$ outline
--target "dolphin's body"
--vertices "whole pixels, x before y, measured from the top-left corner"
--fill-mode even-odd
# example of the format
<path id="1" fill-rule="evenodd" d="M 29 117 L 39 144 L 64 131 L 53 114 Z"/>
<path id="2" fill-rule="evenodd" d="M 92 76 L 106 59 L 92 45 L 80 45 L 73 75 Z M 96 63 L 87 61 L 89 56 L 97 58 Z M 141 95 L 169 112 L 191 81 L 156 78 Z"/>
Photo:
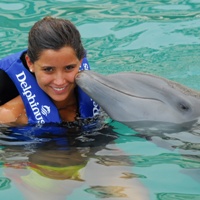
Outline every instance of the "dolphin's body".
<path id="1" fill-rule="evenodd" d="M 146 130 L 165 132 L 181 132 L 179 131 L 190 129 L 193 124 L 197 124 L 200 114 L 200 93 L 177 83 L 163 78 L 148 74 L 129 72 L 125 72 L 108 75 L 103 75 L 90 71 L 85 71 L 78 74 L 76 78 L 76 82 L 80 88 L 84 91 L 94 100 L 98 103 L 101 107 L 112 119 L 120 122 L 132 128 L 137 131 L 143 130 L 148 131 Z"/>

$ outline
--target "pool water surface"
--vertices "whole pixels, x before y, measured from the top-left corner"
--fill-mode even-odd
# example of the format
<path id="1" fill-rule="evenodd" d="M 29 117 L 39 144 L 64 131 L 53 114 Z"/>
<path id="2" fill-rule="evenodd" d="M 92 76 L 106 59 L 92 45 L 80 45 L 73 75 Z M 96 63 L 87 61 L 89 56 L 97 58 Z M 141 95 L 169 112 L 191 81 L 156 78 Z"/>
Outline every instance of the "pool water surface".
<path id="1" fill-rule="evenodd" d="M 127 199 L 174 200 L 200 200 L 200 133 L 198 129 L 171 134 L 153 135 L 137 132 L 120 123 L 108 119 L 104 127 L 89 132 L 75 133 L 52 126 L 44 127 L 17 127 L 13 128 L 2 126 L 0 132 L 0 199 L 17 200 L 41 200 L 45 199 L 52 200 L 72 200 L 76 199 L 87 200 L 103 199 L 116 200 Z M 133 71 L 151 73 L 178 82 L 196 90 L 200 90 L 200 66 L 199 62 L 200 42 L 200 2 L 196 0 L 165 0 L 154 1 L 128 0 L 124 1 L 114 0 L 85 0 L 81 1 L 73 0 L 19 1 L 9 0 L 1 0 L 0 5 L 0 58 L 10 54 L 27 48 L 27 41 L 28 33 L 32 25 L 43 17 L 49 15 L 71 20 L 77 27 L 81 34 L 84 46 L 87 50 L 87 56 L 92 70 L 106 75 L 123 71 Z"/>

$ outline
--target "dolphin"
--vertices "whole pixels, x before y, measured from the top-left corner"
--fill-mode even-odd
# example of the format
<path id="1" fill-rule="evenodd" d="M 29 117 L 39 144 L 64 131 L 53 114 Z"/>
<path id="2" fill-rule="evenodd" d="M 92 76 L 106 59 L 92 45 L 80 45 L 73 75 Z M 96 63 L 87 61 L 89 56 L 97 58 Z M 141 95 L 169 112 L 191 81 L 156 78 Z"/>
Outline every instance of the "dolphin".
<path id="1" fill-rule="evenodd" d="M 75 79 L 77 85 L 97 103 L 108 115 L 113 120 L 120 122 L 137 131 L 147 131 L 173 133 L 190 129 L 194 124 L 199 125 L 198 120 L 200 116 L 200 92 L 193 90 L 178 83 L 155 75 L 135 72 L 121 72 L 109 75 L 105 75 L 92 71 L 84 71 L 79 73 L 78 73 Z"/>

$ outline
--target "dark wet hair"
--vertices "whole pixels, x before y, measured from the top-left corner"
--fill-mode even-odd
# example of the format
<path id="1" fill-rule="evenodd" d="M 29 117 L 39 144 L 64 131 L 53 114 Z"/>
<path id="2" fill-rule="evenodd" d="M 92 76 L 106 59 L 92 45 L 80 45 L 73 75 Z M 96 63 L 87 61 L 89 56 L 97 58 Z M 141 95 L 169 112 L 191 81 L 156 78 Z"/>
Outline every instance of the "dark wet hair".
<path id="1" fill-rule="evenodd" d="M 33 63 L 38 60 L 43 50 L 51 49 L 55 50 L 59 50 L 63 47 L 68 46 L 74 49 L 75 52 L 78 59 L 80 60 L 84 57 L 85 53 L 81 40 L 81 37 L 79 32 L 75 26 L 74 24 L 73 24 L 68 20 L 63 19 L 55 18 L 48 16 L 39 21 L 34 24 L 29 33 L 28 44 L 28 48 L 27 53 L 32 63 Z"/>

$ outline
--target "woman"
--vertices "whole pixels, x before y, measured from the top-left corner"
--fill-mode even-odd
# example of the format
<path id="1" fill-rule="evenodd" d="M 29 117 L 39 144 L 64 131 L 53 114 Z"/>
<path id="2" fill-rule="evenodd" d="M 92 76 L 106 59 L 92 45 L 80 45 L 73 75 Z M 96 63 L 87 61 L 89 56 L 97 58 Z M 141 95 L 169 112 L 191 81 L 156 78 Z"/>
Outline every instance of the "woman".
<path id="1" fill-rule="evenodd" d="M 56 122 L 62 122 L 60 121 L 70 122 L 74 121 L 78 114 L 82 117 L 92 117 L 92 110 L 95 104 L 90 98 L 79 89 L 77 90 L 75 79 L 76 74 L 85 66 L 88 68 L 88 64 L 85 55 L 85 51 L 82 45 L 80 34 L 74 25 L 70 21 L 62 19 L 58 19 L 50 17 L 46 17 L 35 23 L 29 33 L 28 50 L 6 57 L 0 61 L 0 69 L 8 75 L 19 91 L 19 95 L 12 99 L 0 106 L 0 123 L 13 123 L 20 124 L 35 123 Z M 12 93 L 16 93 L 14 88 Z"/>
<path id="2" fill-rule="evenodd" d="M 98 114 L 97 105 L 83 92 L 75 85 L 75 77 L 79 70 L 88 69 L 88 64 L 85 58 L 85 51 L 82 45 L 79 32 L 71 22 L 63 19 L 57 19 L 50 17 L 46 17 L 34 25 L 29 34 L 29 39 L 28 50 L 6 57 L 0 61 L 0 79 L 5 84 L 5 88 L 0 85 L 0 123 L 14 123 L 19 124 L 36 123 L 57 122 L 75 122 L 77 114 L 82 118 L 93 117 Z M 20 172 L 15 165 L 15 162 L 9 163 L 5 163 L 6 168 L 5 172 L 10 179 L 15 182 L 28 198 L 34 198 L 36 193 L 42 198 L 54 199 L 58 197 L 64 200 L 76 187 L 80 187 L 86 180 L 86 185 L 92 186 L 87 191 L 98 193 L 111 195 L 115 197 L 128 197 L 136 199 L 147 199 L 146 190 L 138 183 L 136 179 L 121 178 L 121 172 L 124 171 L 123 166 L 118 167 L 114 166 L 114 172 L 111 166 L 108 170 L 108 165 L 102 164 L 103 170 L 95 160 L 98 156 L 98 150 L 103 150 L 102 146 L 115 139 L 112 135 L 110 130 L 108 135 L 102 132 L 97 133 L 93 135 L 77 138 L 75 134 L 71 141 L 56 138 L 51 146 L 52 140 L 48 140 L 49 131 L 44 130 L 44 134 L 46 133 L 44 142 L 46 145 L 50 143 L 49 149 L 42 145 L 44 149 L 37 151 L 33 149 L 27 163 L 23 160 L 21 167 L 26 166 Z M 9 132 L 9 137 L 3 137 L 3 140 L 12 140 L 15 136 L 25 138 L 31 133 L 38 134 L 33 126 L 33 131 L 28 127 L 29 132 L 23 136 L 23 134 L 19 134 L 20 130 L 14 131 L 12 136 Z M 10 142 L 9 149 L 17 147 L 17 142 L 14 138 L 15 146 Z M 98 173 L 102 173 L 100 178 L 94 178 Z M 68 181 L 68 179 L 81 180 L 74 182 Z M 54 179 L 66 179 L 61 182 L 60 180 L 56 181 Z M 32 142 L 29 150 L 34 147 Z M 85 168 L 85 173 L 79 173 Z M 58 144 L 58 151 L 54 149 Z M 1 91 L 8 92 L 2 95 Z M 79 140 L 82 143 L 83 147 L 79 144 Z M 54 131 L 57 135 L 59 130 Z M 120 152 L 113 148 L 116 153 Z M 93 137 L 97 136 L 96 141 Z M 16 87 L 20 95 L 16 91 Z M 37 145 L 41 145 L 40 141 Z M 90 147 L 88 143 L 92 143 Z M 20 184 L 16 181 L 20 180 Z M 98 146 L 96 142 L 100 143 Z"/>

